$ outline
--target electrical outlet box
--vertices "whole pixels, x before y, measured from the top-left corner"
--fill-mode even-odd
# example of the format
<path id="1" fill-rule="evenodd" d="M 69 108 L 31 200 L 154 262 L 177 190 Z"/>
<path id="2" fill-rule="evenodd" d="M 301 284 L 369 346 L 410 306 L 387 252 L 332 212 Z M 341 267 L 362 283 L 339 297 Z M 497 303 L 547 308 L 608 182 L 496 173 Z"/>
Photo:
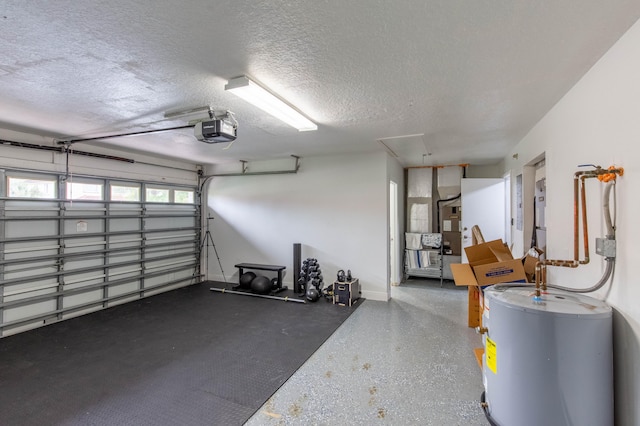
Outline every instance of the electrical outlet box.
<path id="1" fill-rule="evenodd" d="M 615 258 L 616 254 L 616 244 L 615 240 L 603 238 L 596 238 L 596 253 L 600 255 L 604 256 L 608 258 Z"/>

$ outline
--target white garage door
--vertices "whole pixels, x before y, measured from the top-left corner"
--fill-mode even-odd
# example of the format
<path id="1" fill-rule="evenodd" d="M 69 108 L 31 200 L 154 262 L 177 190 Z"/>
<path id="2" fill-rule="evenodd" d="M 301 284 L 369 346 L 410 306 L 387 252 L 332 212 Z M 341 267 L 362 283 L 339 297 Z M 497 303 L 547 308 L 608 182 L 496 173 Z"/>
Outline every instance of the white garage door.
<path id="1" fill-rule="evenodd" d="M 71 177 L 47 173 L 3 170 L 0 189 L 0 337 L 194 283 L 200 280 L 199 259 L 199 195 L 196 187 L 89 177 Z"/>

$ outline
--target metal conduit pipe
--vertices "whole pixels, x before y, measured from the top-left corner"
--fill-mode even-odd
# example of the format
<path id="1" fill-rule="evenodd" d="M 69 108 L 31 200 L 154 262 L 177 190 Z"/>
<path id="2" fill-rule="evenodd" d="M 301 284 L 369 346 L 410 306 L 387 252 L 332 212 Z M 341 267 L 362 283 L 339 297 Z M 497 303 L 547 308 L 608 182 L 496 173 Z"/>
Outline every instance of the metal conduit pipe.
<path id="1" fill-rule="evenodd" d="M 615 239 L 615 230 L 610 209 L 610 195 L 615 183 L 613 180 L 611 183 L 605 186 L 605 190 L 603 200 L 603 212 L 605 223 L 607 230 L 607 238 Z M 615 197 L 615 191 L 614 194 Z"/>
<path id="2" fill-rule="evenodd" d="M 615 259 L 606 259 L 606 266 L 604 274 L 596 284 L 588 288 L 583 289 L 577 288 L 571 288 L 557 285 L 553 285 L 547 284 L 547 287 L 566 291 L 576 293 L 587 293 L 599 290 L 609 279 L 614 269 Z"/>

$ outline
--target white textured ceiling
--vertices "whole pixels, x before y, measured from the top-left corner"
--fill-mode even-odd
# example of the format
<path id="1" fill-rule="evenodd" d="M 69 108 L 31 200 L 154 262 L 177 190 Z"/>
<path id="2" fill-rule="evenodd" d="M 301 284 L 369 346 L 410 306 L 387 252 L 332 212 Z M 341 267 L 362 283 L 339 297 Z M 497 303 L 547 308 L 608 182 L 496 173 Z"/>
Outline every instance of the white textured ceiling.
<path id="1" fill-rule="evenodd" d="M 238 140 L 227 150 L 225 144 L 210 145 L 196 141 L 191 129 L 91 142 L 206 164 L 232 161 L 375 151 L 391 148 L 405 165 L 466 163 L 491 165 L 503 157 L 640 16 L 640 0 L 575 0 L 553 1 L 509 0 L 484 1 L 452 0 L 291 0 L 275 1 L 201 0 L 180 1 L 82 0 L 5 0 L 0 3 L 0 128 L 59 138 L 91 137 L 175 126 L 185 122 L 164 120 L 164 113 L 205 105 L 234 112 L 239 123 Z M 253 77 L 306 113 L 319 127 L 317 131 L 300 133 L 223 90 L 228 79 L 245 74 Z"/>

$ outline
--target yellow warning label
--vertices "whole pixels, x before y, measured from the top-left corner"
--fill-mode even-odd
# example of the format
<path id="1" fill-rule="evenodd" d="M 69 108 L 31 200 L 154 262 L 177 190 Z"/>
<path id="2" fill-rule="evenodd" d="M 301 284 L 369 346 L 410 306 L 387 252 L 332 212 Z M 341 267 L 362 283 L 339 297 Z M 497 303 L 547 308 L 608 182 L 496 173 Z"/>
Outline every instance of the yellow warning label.
<path id="1" fill-rule="evenodd" d="M 497 347 L 496 343 L 487 337 L 486 340 L 486 351 L 485 358 L 487 367 L 495 374 L 497 374 Z"/>

